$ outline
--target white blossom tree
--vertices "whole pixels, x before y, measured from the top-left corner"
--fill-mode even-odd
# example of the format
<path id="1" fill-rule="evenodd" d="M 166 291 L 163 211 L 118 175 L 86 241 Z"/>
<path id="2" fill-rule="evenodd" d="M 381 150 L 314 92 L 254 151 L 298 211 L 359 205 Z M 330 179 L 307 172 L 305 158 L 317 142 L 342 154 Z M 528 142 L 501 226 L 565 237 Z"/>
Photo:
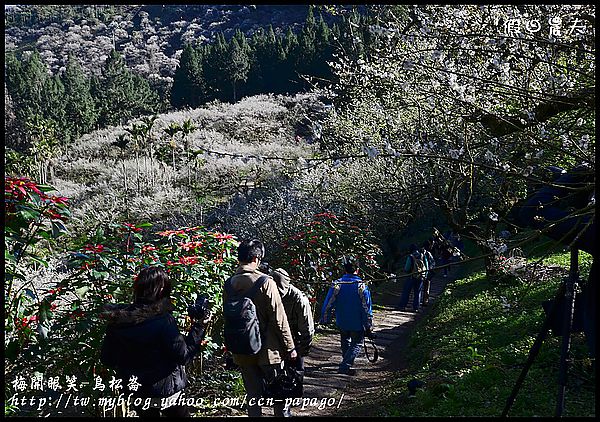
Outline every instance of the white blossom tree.
<path id="1" fill-rule="evenodd" d="M 513 205 L 527 195 L 527 186 L 542 181 L 546 165 L 556 165 L 569 168 L 585 163 L 593 173 L 595 162 L 595 74 L 594 7 L 573 5 L 502 6 L 498 5 L 427 6 L 389 6 L 378 8 L 378 22 L 369 28 L 379 39 L 372 55 L 355 57 L 340 52 L 338 60 L 331 64 L 340 81 L 330 92 L 337 109 L 325 126 L 321 145 L 330 158 L 355 172 L 351 191 L 358 205 L 366 198 L 383 198 L 382 191 L 394 192 L 387 203 L 390 207 L 395 203 L 405 216 L 403 223 L 414 220 L 420 206 L 436 207 L 445 214 L 450 225 L 475 241 L 487 252 L 497 224 L 509 213 Z M 584 188 L 591 193 L 595 186 L 589 185 Z M 373 201 L 366 208 L 376 207 Z"/>

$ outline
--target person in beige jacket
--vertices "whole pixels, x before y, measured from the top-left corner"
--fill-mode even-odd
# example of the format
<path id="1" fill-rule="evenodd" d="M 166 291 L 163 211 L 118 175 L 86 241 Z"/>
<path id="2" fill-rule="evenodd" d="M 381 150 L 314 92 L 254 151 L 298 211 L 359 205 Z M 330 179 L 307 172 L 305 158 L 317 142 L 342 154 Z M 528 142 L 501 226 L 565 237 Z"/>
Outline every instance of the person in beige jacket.
<path id="1" fill-rule="evenodd" d="M 314 324 L 312 310 L 308 297 L 300 290 L 291 284 L 291 280 L 289 274 L 283 268 L 277 268 L 270 273 L 277 285 L 293 336 L 295 346 L 300 360 L 309 353 L 314 333 Z M 299 364 L 298 366 L 303 370 L 303 365 Z"/>
<path id="2" fill-rule="evenodd" d="M 282 368 L 285 359 L 296 360 L 297 355 L 284 307 L 275 281 L 270 276 L 251 299 L 256 308 L 261 335 L 262 347 L 256 355 L 249 355 L 233 354 L 233 360 L 240 367 L 248 401 L 248 416 L 262 416 L 261 399 L 264 391 L 264 382 L 271 382 Z M 258 240 L 254 239 L 241 242 L 238 248 L 238 255 L 239 267 L 231 279 L 231 285 L 236 294 L 243 294 L 248 291 L 259 278 L 265 274 L 257 270 L 264 255 L 264 245 Z M 274 416 L 290 416 L 289 409 L 285 408 L 284 402 L 274 402 Z M 224 291 L 224 302 L 227 295 Z"/>

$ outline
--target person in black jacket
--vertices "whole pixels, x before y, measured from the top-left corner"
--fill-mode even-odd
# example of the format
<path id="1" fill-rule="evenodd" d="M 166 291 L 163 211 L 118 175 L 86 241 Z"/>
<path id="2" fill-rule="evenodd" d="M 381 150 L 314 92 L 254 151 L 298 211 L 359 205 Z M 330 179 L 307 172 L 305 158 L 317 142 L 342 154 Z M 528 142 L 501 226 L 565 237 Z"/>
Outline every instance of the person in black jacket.
<path id="1" fill-rule="evenodd" d="M 204 327 L 208 319 L 200 321 L 194 320 L 186 338 L 180 334 L 175 320 L 171 313 L 174 308 L 170 300 L 171 285 L 166 271 L 159 267 L 146 267 L 137 276 L 134 283 L 134 303 L 129 305 L 119 304 L 109 304 L 104 307 L 103 316 L 108 322 L 107 329 L 101 351 L 101 362 L 115 369 L 125 387 L 133 377 L 140 385 L 137 391 L 132 391 L 135 397 L 154 398 L 153 408 L 134 407 L 139 416 L 160 416 L 161 412 L 166 416 L 191 416 L 188 407 L 175 405 L 161 409 L 156 407 L 160 399 L 169 398 L 168 403 L 176 403 L 179 396 L 188 384 L 185 366 L 198 352 L 200 348 L 199 343 L 204 336 Z"/>
<path id="2" fill-rule="evenodd" d="M 593 259 L 587 282 L 584 283 L 581 295 L 583 299 L 583 324 L 590 356 L 595 362 L 596 325 L 597 315 L 596 311 L 597 291 L 597 252 L 594 204 L 595 206 L 595 171 L 585 164 L 572 169 L 568 172 L 558 167 L 547 167 L 553 174 L 553 181 L 539 188 L 518 210 L 517 219 L 521 224 L 534 228 L 543 230 L 546 235 L 564 244 L 587 252 L 592 255 Z"/>

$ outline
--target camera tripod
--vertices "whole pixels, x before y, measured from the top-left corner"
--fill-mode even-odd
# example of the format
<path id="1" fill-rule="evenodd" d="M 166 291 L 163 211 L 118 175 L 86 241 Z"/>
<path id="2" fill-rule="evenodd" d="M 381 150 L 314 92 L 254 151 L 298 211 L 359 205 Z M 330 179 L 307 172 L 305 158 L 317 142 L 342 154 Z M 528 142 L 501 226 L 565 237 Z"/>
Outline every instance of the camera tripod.
<path id="1" fill-rule="evenodd" d="M 565 304 L 562 324 L 562 340 L 559 373 L 559 388 L 555 413 L 555 417 L 561 417 L 564 409 L 564 399 L 567 381 L 567 375 L 568 369 L 572 327 L 576 292 L 579 279 L 578 256 L 578 249 L 571 248 L 569 276 L 562 281 L 556 294 L 554 300 L 554 305 L 548 313 L 534 343 L 529 352 L 528 358 L 507 401 L 506 405 L 502 413 L 501 417 L 507 416 L 522 385 L 529 370 L 540 350 L 543 342 L 546 337 L 555 313 L 560 311 L 559 303 L 563 297 L 565 300 Z"/>

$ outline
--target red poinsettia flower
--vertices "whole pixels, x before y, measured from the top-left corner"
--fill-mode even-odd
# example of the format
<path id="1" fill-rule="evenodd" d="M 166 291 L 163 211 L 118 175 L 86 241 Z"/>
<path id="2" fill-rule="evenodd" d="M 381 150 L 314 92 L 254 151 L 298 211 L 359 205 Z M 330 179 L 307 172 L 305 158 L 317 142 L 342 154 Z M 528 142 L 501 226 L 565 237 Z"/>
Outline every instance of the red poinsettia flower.
<path id="1" fill-rule="evenodd" d="M 134 232 L 138 232 L 142 231 L 142 228 L 138 227 L 137 228 L 134 224 L 128 223 L 123 223 L 124 227 L 125 226 L 124 230 L 129 230 Z"/>
<path id="2" fill-rule="evenodd" d="M 97 253 L 101 253 L 105 250 L 105 246 L 101 244 L 94 245 L 88 244 L 82 249 L 86 252 Z"/>
<path id="3" fill-rule="evenodd" d="M 185 265 L 193 265 L 198 263 L 199 261 L 199 257 L 195 256 L 191 256 L 187 257 L 185 256 L 183 256 L 179 258 L 179 263 Z"/>
<path id="4" fill-rule="evenodd" d="M 175 234 L 176 235 L 185 235 L 185 230 L 165 230 L 167 231 L 158 232 L 157 234 L 164 237 L 170 236 Z"/>
<path id="5" fill-rule="evenodd" d="M 216 239 L 224 241 L 226 240 L 233 239 L 233 235 L 215 232 L 214 234 L 213 232 L 213 237 Z"/>
<path id="6" fill-rule="evenodd" d="M 183 250 L 188 251 L 194 250 L 200 248 L 203 244 L 203 242 L 199 241 L 191 241 L 193 242 L 188 242 L 180 244 L 180 246 Z"/>
<path id="7" fill-rule="evenodd" d="M 144 254 L 154 251 L 158 250 L 156 249 L 159 249 L 152 245 L 146 245 L 141 248 L 141 253 Z"/>
<path id="8" fill-rule="evenodd" d="M 69 200 L 69 198 L 65 197 L 56 196 L 52 197 L 49 197 L 50 201 L 55 204 L 63 205 L 67 205 L 67 203 Z"/>

